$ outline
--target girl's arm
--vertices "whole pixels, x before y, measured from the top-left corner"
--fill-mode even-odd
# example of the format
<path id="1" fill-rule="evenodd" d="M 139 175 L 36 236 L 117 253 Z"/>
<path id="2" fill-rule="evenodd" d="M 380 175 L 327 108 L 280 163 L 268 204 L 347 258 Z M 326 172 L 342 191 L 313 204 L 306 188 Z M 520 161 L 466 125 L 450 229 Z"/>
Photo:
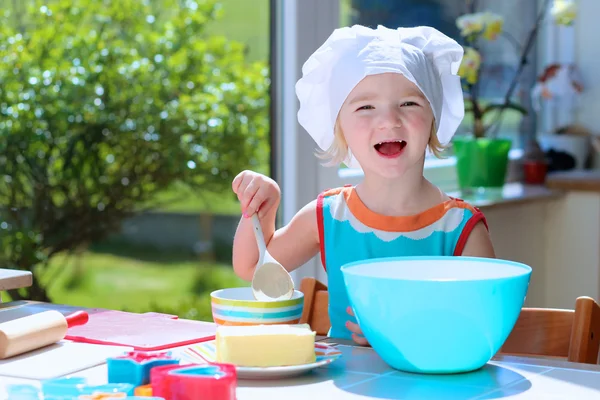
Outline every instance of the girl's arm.
<path id="1" fill-rule="evenodd" d="M 495 252 L 491 240 L 490 235 L 484 223 L 480 220 L 475 226 L 469 235 L 462 253 L 463 256 L 481 257 L 488 258 L 496 258 Z"/>
<path id="2" fill-rule="evenodd" d="M 275 231 L 275 221 L 277 208 L 275 207 L 260 219 L 269 253 L 290 272 L 304 264 L 319 252 L 318 228 L 316 214 L 316 200 L 303 207 L 293 218 L 289 224 Z M 235 235 L 233 250 L 233 264 L 234 270 L 239 277 L 251 282 L 259 255 L 251 221 L 247 218 L 242 218 Z"/>

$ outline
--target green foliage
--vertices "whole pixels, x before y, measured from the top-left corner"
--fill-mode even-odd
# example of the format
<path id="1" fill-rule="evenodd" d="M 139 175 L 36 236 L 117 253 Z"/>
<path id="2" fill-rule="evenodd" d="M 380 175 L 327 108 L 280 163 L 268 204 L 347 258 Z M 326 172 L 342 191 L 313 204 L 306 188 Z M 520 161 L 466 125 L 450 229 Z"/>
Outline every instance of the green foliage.
<path id="1" fill-rule="evenodd" d="M 149 307 L 148 311 L 158 312 L 166 314 L 177 315 L 181 318 L 205 321 L 213 321 L 212 314 L 210 293 L 218 289 L 248 286 L 248 283 L 243 281 L 233 274 L 231 269 L 222 268 L 199 268 L 195 273 L 191 290 L 194 295 L 193 297 L 187 297 L 175 304 L 171 304 L 154 300 Z"/>
<path id="2" fill-rule="evenodd" d="M 0 27 L 0 198 L 0 267 L 43 270 L 46 262 L 58 252 L 70 251 L 97 240 L 118 229 L 119 223 L 142 205 L 155 208 L 157 195 L 177 182 L 212 193 L 225 190 L 238 170 L 264 165 L 268 155 L 268 69 L 264 63 L 246 61 L 243 45 L 220 36 L 205 34 L 205 26 L 221 14 L 219 4 L 211 0 L 102 0 L 36 0 L 20 3 L 16 8 L 3 10 L 3 21 L 13 21 Z M 38 281 L 24 297 L 48 300 Z"/>
<path id="3" fill-rule="evenodd" d="M 141 246 L 119 241 L 106 241 L 92 245 L 88 250 L 74 256 L 63 254 L 53 257 L 48 266 L 42 283 L 55 303 L 85 307 L 95 307 L 134 312 L 161 312 L 194 319 L 212 320 L 210 298 L 210 292 L 218 289 L 243 286 L 250 284 L 238 278 L 230 265 L 198 260 L 197 256 L 192 253 L 180 250 L 157 249 L 149 246 Z M 3 301 L 12 300 L 9 295 L 2 293 Z"/>
<path id="4" fill-rule="evenodd" d="M 231 272 L 231 269 L 224 269 L 226 268 L 216 269 L 202 268 L 197 270 L 195 274 L 192 288 L 192 292 L 197 295 L 208 294 L 215 290 L 227 288 L 247 286 L 247 284 Z"/>

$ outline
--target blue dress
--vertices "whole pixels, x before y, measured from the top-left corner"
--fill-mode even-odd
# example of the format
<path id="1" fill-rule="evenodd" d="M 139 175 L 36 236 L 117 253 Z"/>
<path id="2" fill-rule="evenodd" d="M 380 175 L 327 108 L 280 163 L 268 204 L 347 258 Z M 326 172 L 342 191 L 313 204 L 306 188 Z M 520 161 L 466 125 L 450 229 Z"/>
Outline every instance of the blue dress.
<path id="1" fill-rule="evenodd" d="M 317 201 L 317 217 L 319 232 L 321 262 L 327 273 L 329 297 L 329 314 L 331 325 L 329 336 L 339 338 L 351 339 L 351 332 L 344 326 L 348 320 L 356 323 L 356 319 L 347 314 L 347 308 L 350 304 L 340 268 L 344 264 L 360 260 L 383 257 L 416 256 L 457 256 L 461 255 L 469 234 L 477 223 L 482 221 L 487 225 L 484 215 L 478 209 L 459 199 L 453 198 L 416 215 L 408 216 L 386 216 L 375 213 L 365 206 L 351 185 L 340 188 L 328 190 L 320 194 Z"/>

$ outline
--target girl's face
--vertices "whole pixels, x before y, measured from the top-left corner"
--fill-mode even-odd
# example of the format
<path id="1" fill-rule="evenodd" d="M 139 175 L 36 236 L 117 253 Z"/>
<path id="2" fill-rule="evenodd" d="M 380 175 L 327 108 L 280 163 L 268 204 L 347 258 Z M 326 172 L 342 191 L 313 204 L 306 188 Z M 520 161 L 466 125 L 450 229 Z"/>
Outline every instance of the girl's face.
<path id="1" fill-rule="evenodd" d="M 386 178 L 396 178 L 402 176 L 408 170 L 418 165 L 422 167 L 433 124 L 433 115 L 429 103 L 417 86 L 399 73 L 384 73 L 366 76 L 351 92 L 342 106 L 339 115 L 339 124 L 349 148 L 365 172 L 369 171 Z"/>

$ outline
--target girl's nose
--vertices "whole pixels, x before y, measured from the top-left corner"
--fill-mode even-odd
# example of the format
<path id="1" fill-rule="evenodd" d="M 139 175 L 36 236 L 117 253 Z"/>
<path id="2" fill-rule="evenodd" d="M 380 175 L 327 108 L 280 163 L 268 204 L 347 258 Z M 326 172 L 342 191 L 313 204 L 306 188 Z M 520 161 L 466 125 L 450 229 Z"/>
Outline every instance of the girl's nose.
<path id="1" fill-rule="evenodd" d="M 379 122 L 378 120 L 380 129 L 392 129 L 401 126 L 400 114 L 398 110 L 390 108 L 389 109 L 382 111 L 380 117 Z"/>

